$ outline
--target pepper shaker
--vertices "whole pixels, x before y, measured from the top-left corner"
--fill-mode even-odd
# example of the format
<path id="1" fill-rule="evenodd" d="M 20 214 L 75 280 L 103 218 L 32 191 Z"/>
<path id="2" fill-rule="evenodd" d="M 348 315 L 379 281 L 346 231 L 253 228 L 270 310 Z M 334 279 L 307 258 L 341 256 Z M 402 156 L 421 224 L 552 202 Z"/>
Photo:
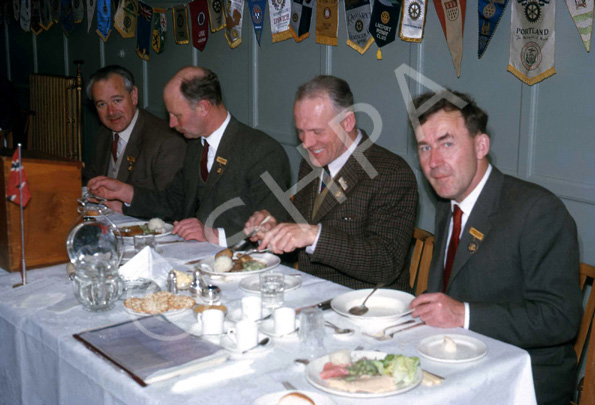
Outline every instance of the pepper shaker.
<path id="1" fill-rule="evenodd" d="M 171 270 L 168 275 L 167 284 L 168 291 L 174 294 L 177 294 L 178 290 L 177 289 L 177 278 L 175 273 L 174 270 Z"/>

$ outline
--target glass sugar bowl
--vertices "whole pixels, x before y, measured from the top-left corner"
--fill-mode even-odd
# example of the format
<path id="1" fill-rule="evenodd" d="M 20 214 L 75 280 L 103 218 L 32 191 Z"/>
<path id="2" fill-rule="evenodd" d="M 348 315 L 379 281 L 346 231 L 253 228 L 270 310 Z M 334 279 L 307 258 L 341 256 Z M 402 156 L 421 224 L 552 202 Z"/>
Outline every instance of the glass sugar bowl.
<path id="1" fill-rule="evenodd" d="M 90 207 L 83 204 L 79 208 L 79 217 L 69 232 L 66 243 L 67 252 L 71 261 L 75 268 L 75 273 L 72 281 L 74 294 L 78 301 L 83 305 L 84 309 L 93 312 L 98 312 L 111 310 L 123 291 L 123 282 L 118 273 L 118 268 L 123 251 L 123 242 L 118 228 L 100 211 L 98 212 L 94 206 Z"/>

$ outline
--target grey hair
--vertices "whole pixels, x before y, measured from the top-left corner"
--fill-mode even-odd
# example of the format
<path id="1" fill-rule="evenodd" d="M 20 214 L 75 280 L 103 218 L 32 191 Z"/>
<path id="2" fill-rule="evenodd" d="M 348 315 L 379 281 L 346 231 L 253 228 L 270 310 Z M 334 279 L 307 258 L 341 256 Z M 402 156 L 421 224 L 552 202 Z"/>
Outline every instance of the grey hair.
<path id="1" fill-rule="evenodd" d="M 351 108 L 354 103 L 354 98 L 348 83 L 344 80 L 333 76 L 321 75 L 310 80 L 299 87 L 297 91 L 295 101 L 300 101 L 305 99 L 323 96 L 328 96 L 332 103 L 334 108 L 338 112 L 347 108 Z"/>
<path id="2" fill-rule="evenodd" d="M 106 80 L 112 75 L 117 75 L 121 77 L 124 82 L 125 88 L 130 94 L 134 88 L 135 84 L 134 77 L 130 71 L 123 67 L 118 65 L 109 65 L 102 68 L 93 74 L 90 78 L 88 83 L 86 87 L 86 93 L 89 99 L 93 101 L 92 88 L 96 82 Z"/>
<path id="3" fill-rule="evenodd" d="M 202 68 L 204 75 L 194 75 L 191 77 L 182 79 L 180 87 L 181 94 L 186 98 L 193 108 L 194 108 L 199 101 L 205 100 L 209 101 L 212 105 L 219 106 L 222 102 L 222 95 L 220 83 L 216 74 L 208 69 Z"/>

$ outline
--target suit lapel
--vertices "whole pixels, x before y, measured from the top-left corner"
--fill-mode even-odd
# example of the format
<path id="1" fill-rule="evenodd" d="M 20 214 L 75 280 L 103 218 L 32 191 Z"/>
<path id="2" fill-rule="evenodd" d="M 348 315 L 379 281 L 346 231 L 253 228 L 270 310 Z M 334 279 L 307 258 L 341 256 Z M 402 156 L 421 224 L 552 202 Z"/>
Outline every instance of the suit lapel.
<path id="1" fill-rule="evenodd" d="M 433 292 L 438 291 L 442 291 L 445 256 L 446 245 L 448 236 L 448 228 L 452 214 L 450 210 L 450 203 L 447 201 L 438 201 L 436 208 L 436 240 L 441 242 L 440 245 L 435 245 L 431 268 L 428 283 L 428 291 Z"/>
<path id="2" fill-rule="evenodd" d="M 467 221 L 461 237 L 451 272 L 451 282 L 455 280 L 457 275 L 460 271 L 476 252 L 481 251 L 481 245 L 488 235 L 492 227 L 492 223 L 490 216 L 497 211 L 503 180 L 503 175 L 494 166 L 490 175 L 476 203 L 470 216 Z"/>
<path id="3" fill-rule="evenodd" d="M 136 161 L 141 151 L 142 145 L 142 136 L 144 129 L 144 116 L 142 110 L 139 109 L 139 115 L 136 122 L 123 154 L 121 154 L 120 159 L 122 159 L 118 172 L 117 179 L 123 182 L 127 182 L 132 173 Z"/>
<path id="4" fill-rule="evenodd" d="M 96 147 L 100 154 L 100 158 L 96 161 L 98 173 L 102 175 L 107 176 L 111 157 L 111 146 L 113 138 L 113 132 L 105 127 L 101 127 L 102 134 L 99 138 L 99 142 Z"/>
<path id="5" fill-rule="evenodd" d="M 207 197 L 224 173 L 231 161 L 231 156 L 234 156 L 233 150 L 235 146 L 234 140 L 238 132 L 238 123 L 233 116 L 232 116 L 228 125 L 222 137 L 219 145 L 217 149 L 215 158 L 207 179 L 206 188 L 202 198 L 207 198 Z"/>

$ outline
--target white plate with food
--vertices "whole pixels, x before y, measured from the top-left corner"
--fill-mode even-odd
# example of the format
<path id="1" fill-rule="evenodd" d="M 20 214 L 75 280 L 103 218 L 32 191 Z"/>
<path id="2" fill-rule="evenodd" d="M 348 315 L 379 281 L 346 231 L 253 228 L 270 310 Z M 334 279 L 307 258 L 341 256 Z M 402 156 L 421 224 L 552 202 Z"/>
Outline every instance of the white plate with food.
<path id="1" fill-rule="evenodd" d="M 336 402 L 331 398 L 325 395 L 311 391 L 285 391 L 281 391 L 267 394 L 256 399 L 253 403 L 253 405 L 282 405 L 301 404 L 332 405 L 336 405 Z"/>
<path id="2" fill-rule="evenodd" d="M 318 358 L 310 362 L 305 369 L 306 380 L 316 388 L 337 395 L 358 398 L 369 398 L 384 397 L 403 393 L 415 388 L 421 383 L 423 376 L 422 370 L 419 364 L 419 358 L 396 355 L 391 355 L 377 351 L 356 351 L 342 350 Z M 383 370 L 379 370 L 377 364 L 382 364 Z M 344 378 L 351 373 L 350 378 Z"/>
<path id="3" fill-rule="evenodd" d="M 260 275 L 254 275 L 242 279 L 239 285 L 240 289 L 246 292 L 251 293 L 260 294 Z M 285 287 L 283 292 L 289 292 L 298 289 L 302 285 L 301 275 L 285 275 L 284 280 Z"/>
<path id="4" fill-rule="evenodd" d="M 135 235 L 155 235 L 155 238 L 159 238 L 170 235 L 174 227 L 172 224 L 165 223 L 162 221 L 158 223 L 153 219 L 150 221 L 138 221 L 116 224 L 124 240 L 132 241 Z"/>
<path id="5" fill-rule="evenodd" d="M 245 277 L 249 275 L 257 274 L 271 270 L 279 265 L 281 262 L 280 258 L 270 253 L 256 253 L 239 257 L 235 255 L 221 254 L 221 252 L 216 255 L 203 259 L 199 264 L 201 271 L 211 276 L 223 276 L 227 278 L 238 277 Z"/>
<path id="6" fill-rule="evenodd" d="M 470 336 L 455 334 L 441 334 L 428 337 L 421 340 L 417 346 L 417 350 L 420 355 L 433 361 L 452 363 L 459 363 L 472 361 L 480 359 L 486 356 L 488 351 L 486 344 L 480 340 Z"/>
<path id="7" fill-rule="evenodd" d="M 380 289 L 371 296 L 366 303 L 369 310 L 364 315 L 353 315 L 348 312 L 353 307 L 361 305 L 364 300 L 372 291 L 372 289 L 363 289 L 349 292 L 338 296 L 331 300 L 331 306 L 333 310 L 342 315 L 356 320 L 392 322 L 404 316 L 409 310 L 410 303 L 415 297 L 408 293 L 402 291 L 389 289 Z"/>
<path id="8" fill-rule="evenodd" d="M 183 295 L 175 295 L 167 291 L 161 291 L 148 294 L 143 297 L 135 297 L 124 299 L 124 308 L 126 312 L 136 315 L 153 315 L 158 314 L 171 315 L 175 315 L 183 313 L 192 309 L 197 302 L 191 297 Z"/>

